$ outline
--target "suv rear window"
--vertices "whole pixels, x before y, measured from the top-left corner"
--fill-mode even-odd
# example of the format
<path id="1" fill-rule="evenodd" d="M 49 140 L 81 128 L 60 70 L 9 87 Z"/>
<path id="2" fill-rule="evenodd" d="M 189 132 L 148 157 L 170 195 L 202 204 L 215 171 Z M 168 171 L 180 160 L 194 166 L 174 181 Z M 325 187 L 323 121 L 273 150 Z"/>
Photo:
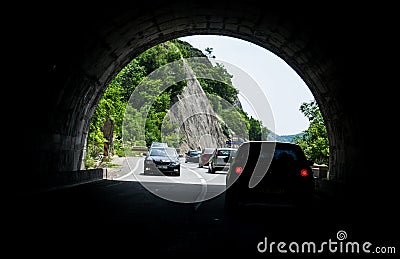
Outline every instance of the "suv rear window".
<path id="1" fill-rule="evenodd" d="M 284 160 L 286 161 L 290 160 L 297 161 L 302 161 L 307 160 L 303 152 L 299 146 L 290 144 L 282 143 L 246 143 L 240 146 L 238 151 L 236 155 L 236 161 L 242 161 L 242 162 L 246 161 L 251 157 L 257 160 L 259 157 L 263 161 L 269 161 L 273 160 L 280 161 Z M 249 153 L 251 148 L 250 144 L 254 144 L 255 147 L 259 147 Z M 262 144 L 263 148 L 259 148 Z"/>
<path id="2" fill-rule="evenodd" d="M 293 160 L 297 160 L 301 159 L 301 155 L 300 158 L 298 154 L 295 150 L 291 149 L 280 149 L 276 148 L 274 151 L 273 158 L 275 160 L 289 160 L 287 159 Z M 260 157 L 261 158 L 269 158 L 271 157 L 271 153 L 267 152 L 261 152 Z"/>

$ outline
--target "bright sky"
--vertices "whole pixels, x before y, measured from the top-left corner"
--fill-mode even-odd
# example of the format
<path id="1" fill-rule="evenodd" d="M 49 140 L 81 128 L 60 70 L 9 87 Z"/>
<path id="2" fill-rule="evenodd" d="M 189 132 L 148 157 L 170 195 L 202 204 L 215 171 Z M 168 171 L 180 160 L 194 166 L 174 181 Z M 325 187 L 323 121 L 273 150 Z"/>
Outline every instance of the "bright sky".
<path id="1" fill-rule="evenodd" d="M 254 85 L 251 89 L 237 87 L 241 83 L 235 77 L 235 69 L 230 69 L 229 66 L 225 66 L 229 73 L 233 75 L 232 81 L 234 86 L 239 88 L 239 93 L 243 94 L 238 96 L 242 104 L 243 108 L 249 115 L 262 120 L 264 125 L 271 129 L 278 135 L 288 135 L 300 133 L 308 128 L 309 124 L 308 119 L 299 111 L 300 105 L 304 102 L 310 102 L 314 98 L 308 87 L 295 71 L 283 60 L 271 52 L 252 43 L 234 38 L 223 36 L 201 35 L 181 37 L 180 39 L 189 43 L 194 47 L 204 52 L 207 47 L 213 48 L 213 54 L 216 58 L 217 62 L 222 61 L 232 65 L 242 70 L 254 81 L 255 85 L 259 87 L 264 94 L 263 101 L 248 101 L 252 98 L 248 98 L 254 91 Z M 259 115 L 268 103 L 274 125 L 271 125 L 271 117 Z M 262 102 L 262 105 L 255 103 L 256 102 Z M 261 98 L 259 93 L 257 98 Z"/>

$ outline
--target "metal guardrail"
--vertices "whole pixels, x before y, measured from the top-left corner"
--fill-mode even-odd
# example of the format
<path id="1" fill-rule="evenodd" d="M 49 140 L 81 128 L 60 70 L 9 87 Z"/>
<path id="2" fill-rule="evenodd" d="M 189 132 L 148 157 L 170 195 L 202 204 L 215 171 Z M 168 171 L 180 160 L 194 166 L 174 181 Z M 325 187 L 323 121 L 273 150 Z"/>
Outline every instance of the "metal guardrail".
<path id="1" fill-rule="evenodd" d="M 311 166 L 312 171 L 315 178 L 326 179 L 328 178 L 328 174 L 329 168 L 327 165 L 320 165 L 314 164 L 316 165 Z"/>
<path id="2" fill-rule="evenodd" d="M 147 152 L 149 150 L 148 147 L 144 146 L 133 146 L 132 149 L 132 151 L 138 151 Z"/>

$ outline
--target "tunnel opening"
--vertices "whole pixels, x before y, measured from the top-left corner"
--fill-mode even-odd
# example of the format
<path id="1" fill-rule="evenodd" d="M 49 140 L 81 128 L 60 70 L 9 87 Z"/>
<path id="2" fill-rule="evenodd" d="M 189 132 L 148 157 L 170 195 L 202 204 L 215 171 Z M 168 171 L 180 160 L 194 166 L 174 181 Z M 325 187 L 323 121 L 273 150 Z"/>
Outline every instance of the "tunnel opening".
<path id="1" fill-rule="evenodd" d="M 340 183 L 351 182 L 352 176 L 347 180 L 349 167 L 345 166 L 345 158 L 353 151 L 343 146 L 355 140 L 347 136 L 351 130 L 346 129 L 350 125 L 342 116 L 343 100 L 336 98 L 335 93 L 340 87 L 341 83 L 334 57 L 326 55 L 331 50 L 322 44 L 328 36 L 324 34 L 316 36 L 309 21 L 301 16 L 295 15 L 288 17 L 278 11 L 269 13 L 252 13 L 252 9 L 245 8 L 245 13 L 235 13 L 236 8 L 229 9 L 225 15 L 218 14 L 219 10 L 227 11 L 221 7 L 210 10 L 201 10 L 210 15 L 204 16 L 189 12 L 181 13 L 178 9 L 172 12 L 175 16 L 169 20 L 163 20 L 166 16 L 161 20 L 151 20 L 149 27 L 145 27 L 144 21 L 128 15 L 122 24 L 116 22 L 110 28 L 101 23 L 91 32 L 99 38 L 84 37 L 85 41 L 80 51 L 85 53 L 84 59 L 80 60 L 78 53 L 65 60 L 78 66 L 63 66 L 55 64 L 52 68 L 49 86 L 60 84 L 60 96 L 54 98 L 53 109 L 46 110 L 47 130 L 52 137 L 45 137 L 47 133 L 38 133 L 37 155 L 33 161 L 35 170 L 44 177 L 59 172 L 74 172 L 82 169 L 87 138 L 91 118 L 99 101 L 107 86 L 124 67 L 134 58 L 147 49 L 163 42 L 185 36 L 196 35 L 223 35 L 248 41 L 270 51 L 282 59 L 306 82 L 316 99 L 324 116 L 329 138 L 330 148 L 329 177 L 334 181 Z M 222 17 L 228 17 L 231 15 L 240 19 L 219 20 Z M 53 61 L 63 61 L 66 57 L 60 56 Z M 85 33 L 81 29 L 77 29 L 76 34 Z M 151 17 L 152 15 L 145 13 L 141 17 Z M 182 26 L 175 26 L 177 21 Z M 59 35 L 61 40 L 66 36 Z M 133 10 L 126 9 L 127 13 Z"/>
<path id="2" fill-rule="evenodd" d="M 17 185 L 7 186 L 12 191 L 24 193 L 48 184 L 52 187 L 71 172 L 80 178 L 82 157 L 91 117 L 96 106 L 107 86 L 121 69 L 131 60 L 150 47 L 174 38 L 200 34 L 229 36 L 249 41 L 271 51 L 287 62 L 306 83 L 312 91 L 324 117 L 329 135 L 331 188 L 329 193 L 337 198 L 344 197 L 344 205 L 331 217 L 333 224 L 323 225 L 325 218 L 316 227 L 327 226 L 334 234 L 339 227 L 350 229 L 349 233 L 373 240 L 383 237 L 389 239 L 395 235 L 393 226 L 398 214 L 393 209 L 396 199 L 394 194 L 395 182 L 391 180 L 395 170 L 391 170 L 383 177 L 376 173 L 383 171 L 381 162 L 376 163 L 380 148 L 392 145 L 373 141 L 368 130 L 371 125 L 371 115 L 377 106 L 393 107 L 386 102 L 388 96 L 381 91 L 366 91 L 363 86 L 388 84 L 387 73 L 377 66 L 381 60 L 382 52 L 366 52 L 366 48 L 379 46 L 387 50 L 386 42 L 371 36 L 371 28 L 375 28 L 379 21 L 370 18 L 370 13 L 343 6 L 324 8 L 317 12 L 301 4 L 297 6 L 272 6 L 267 10 L 257 2 L 225 3 L 213 1 L 200 3 L 175 0 L 161 3 L 156 1 L 136 3 L 135 8 L 116 6 L 81 8 L 67 6 L 62 10 L 31 12 L 26 24 L 26 31 L 32 32 L 31 51 L 21 51 L 22 47 L 18 51 L 37 63 L 27 73 L 26 86 L 32 86 L 35 82 L 41 88 L 27 87 L 21 101 L 26 105 L 25 116 L 35 118 L 35 126 L 27 132 L 25 123 L 16 124 L 24 144 L 28 143 L 24 159 L 29 165 L 29 170 L 21 170 L 16 179 Z M 126 192 L 113 193 L 100 182 L 51 193 L 37 204 L 36 196 L 20 203 L 18 199 L 12 208 L 17 222 L 15 230 L 29 229 L 27 236 L 37 241 L 35 234 L 43 230 L 39 223 L 57 225 L 61 222 L 68 233 L 79 232 L 79 228 L 67 228 L 80 220 L 82 229 L 97 219 L 107 219 L 108 213 L 100 217 L 105 205 L 101 197 L 108 201 L 117 197 L 126 204 L 118 210 L 115 203 L 107 207 L 115 220 L 122 219 L 128 220 L 146 212 L 148 197 L 137 195 L 142 203 L 134 209 Z M 249 243 L 244 242 L 246 248 L 252 247 L 267 228 L 246 227 L 225 241 L 230 244 L 239 244 L 235 237 L 247 237 L 255 230 L 257 234 L 256 239 Z M 179 248 L 177 244 L 163 243 L 171 232 L 179 227 L 181 222 L 163 227 L 163 235 L 158 239 L 165 249 Z M 151 230 L 157 231 L 158 224 L 151 225 L 152 221 L 171 222 L 164 217 L 148 218 L 144 216 L 146 220 L 139 232 L 151 239 L 151 233 L 145 231 L 147 226 L 152 226 Z M 58 234 L 59 228 L 46 231 L 49 243 L 59 247 L 58 239 L 49 240 Z M 218 219 L 197 225 L 196 230 L 204 226 L 214 226 Z M 218 237 L 217 232 L 203 233 L 204 239 L 211 236 Z M 193 236 L 176 236 L 180 240 L 198 239 Z M 108 196 L 95 196 L 96 190 L 103 190 Z M 301 233 L 307 233 L 309 225 L 304 224 Z M 184 225 L 188 231 L 193 230 L 191 223 Z M 113 187 L 117 189 L 123 185 L 116 181 Z M 92 233 L 101 233 L 97 226 Z M 371 211 L 380 211 L 376 217 Z M 77 200 L 79 211 L 73 204 Z M 360 14 L 359 19 L 354 17 L 354 13 Z M 21 38 L 20 42 L 25 43 L 27 38 Z M 365 219 L 367 226 L 358 219 Z"/>
<path id="3" fill-rule="evenodd" d="M 205 148 L 237 148 L 243 141 L 268 140 L 298 143 L 306 152 L 307 158 L 314 162 L 313 173 L 317 181 L 329 180 L 328 161 L 329 157 L 327 133 L 319 108 L 315 101 L 308 103 L 313 97 L 310 92 L 303 94 L 308 88 L 289 66 L 272 53 L 250 50 L 258 47 L 247 42 L 232 38 L 219 36 L 207 43 L 207 37 L 203 38 L 203 51 L 181 38 L 162 43 L 147 50 L 131 61 L 110 83 L 98 105 L 91 122 L 85 158 L 82 162 L 86 169 L 103 167 L 107 168 L 107 179 L 119 179 L 150 182 L 141 176 L 149 169 L 144 162 L 135 161 L 147 158 L 141 156 L 148 152 L 152 142 L 165 142 L 168 146 L 174 147 L 183 158 L 188 151 L 199 149 L 199 153 Z M 178 60 L 196 58 L 205 59 L 190 61 L 207 63 L 212 72 L 200 72 L 193 77 L 186 75 L 169 83 L 161 89 L 153 90 L 154 85 L 146 82 L 141 85 L 144 80 L 167 81 L 179 64 L 170 64 Z M 255 79 L 236 65 L 216 58 L 213 52 L 213 44 L 227 48 L 236 44 L 228 54 L 238 56 L 240 50 L 249 55 L 247 64 L 251 64 L 263 72 Z M 312 130 L 303 123 L 302 130 L 297 129 L 297 134 L 280 136 L 274 132 L 275 120 L 286 121 L 296 117 L 290 114 L 301 110 L 303 118 L 308 116 L 309 122 L 314 121 Z M 290 100 L 303 105 L 302 109 L 295 107 L 288 108 L 285 115 L 273 115 L 266 93 L 276 88 L 282 92 L 274 98 L 275 103 L 282 103 L 288 107 Z M 194 175 L 198 182 L 204 181 L 208 184 L 225 185 L 225 178 L 217 181 L 213 178 L 208 179 L 192 169 L 184 169 Z M 205 102 L 198 102 L 203 97 L 198 94 L 193 95 L 197 88 L 189 87 L 188 80 L 194 80 L 204 93 Z M 180 131 L 171 132 L 170 115 L 178 118 Z M 129 165 L 123 169 L 113 170 L 112 156 L 115 160 Z M 112 134 L 105 138 L 106 124 L 114 120 Z M 196 118 L 212 112 L 218 124 L 210 124 L 208 117 Z M 214 144 L 203 145 L 201 139 L 206 136 L 214 137 Z M 146 105 L 151 106 L 150 113 L 140 115 L 136 114 Z M 273 85 L 257 91 L 253 88 L 263 88 L 256 82 L 261 80 L 265 84 Z M 254 55 L 262 55 L 261 61 L 255 65 Z M 262 79 L 272 77 L 274 73 L 281 73 L 265 83 Z M 140 96 L 152 96 L 152 101 L 140 99 Z M 130 124 L 124 123 L 124 116 L 129 116 Z M 193 183 L 193 179 L 187 179 L 181 183 Z M 169 178 L 159 179 L 152 180 L 169 182 Z M 181 95 L 185 88 L 189 88 L 186 95 Z M 184 116 L 182 112 L 188 109 L 192 110 Z M 219 131 L 211 130 L 216 127 L 222 127 Z M 227 171 L 228 166 L 224 166 L 222 173 Z M 239 62 L 243 68 L 247 62 Z M 125 130 L 125 141 L 123 141 L 123 130 Z M 301 94 L 303 99 L 295 100 Z M 238 118 L 231 115 L 238 112 Z M 320 143 L 312 143 L 317 138 Z M 146 123 L 142 122 L 142 118 L 146 118 Z M 224 191 L 220 190 L 214 197 Z M 265 59 L 273 59 L 269 63 Z M 157 76 L 149 76 L 150 72 Z M 134 111 L 126 111 L 131 107 Z M 228 74 L 234 70 L 234 75 Z M 126 156 L 126 161 L 120 159 Z M 211 166 L 206 163 L 206 169 Z M 289 128 L 286 132 L 294 131 Z M 201 35 L 200 39 L 208 35 Z M 212 77 L 209 73 L 216 73 Z M 139 108 L 135 103 L 140 103 Z"/>

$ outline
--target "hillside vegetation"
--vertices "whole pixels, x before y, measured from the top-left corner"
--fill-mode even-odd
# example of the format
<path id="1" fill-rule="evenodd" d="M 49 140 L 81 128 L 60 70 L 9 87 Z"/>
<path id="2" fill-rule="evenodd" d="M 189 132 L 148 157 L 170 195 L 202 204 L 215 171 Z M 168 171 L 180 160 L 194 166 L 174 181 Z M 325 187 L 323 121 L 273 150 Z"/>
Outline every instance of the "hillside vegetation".
<path id="1" fill-rule="evenodd" d="M 231 121 L 232 115 L 239 116 L 246 126 L 248 140 L 261 140 L 267 138 L 269 131 L 260 121 L 249 116 L 241 107 L 238 97 L 239 92 L 232 84 L 232 75 L 228 73 L 224 66 L 218 63 L 214 65 L 209 60 L 210 55 L 206 55 L 200 50 L 192 47 L 189 43 L 176 39 L 155 46 L 147 50 L 135 58 L 121 70 L 108 86 L 98 104 L 94 112 L 90 125 L 87 143 L 87 150 L 85 164 L 87 168 L 94 167 L 95 163 L 104 151 L 104 142 L 108 143 L 108 155 L 124 156 L 127 152 L 134 154 L 134 150 L 130 151 L 122 144 L 123 127 L 128 127 L 136 133 L 144 130 L 139 128 L 144 124 L 145 128 L 141 138 L 135 138 L 131 146 L 148 146 L 154 141 L 161 141 L 161 129 L 164 119 L 170 109 L 188 83 L 184 80 L 179 82 L 174 82 L 164 91 L 158 92 L 162 83 L 156 81 L 148 82 L 155 93 L 150 98 L 154 98 L 145 118 L 138 116 L 131 118 L 125 118 L 126 111 L 131 95 L 139 84 L 152 72 L 172 62 L 195 57 L 201 57 L 208 60 L 201 68 L 203 74 L 209 74 L 211 79 L 197 78 L 206 95 L 214 97 L 209 99 L 214 109 L 218 111 L 220 122 L 227 139 L 231 137 L 231 131 L 228 127 L 226 121 Z M 172 137 L 166 140 L 170 146 L 179 146 L 182 139 Z M 212 100 L 222 100 L 236 110 L 226 109 L 218 102 Z M 208 47 L 208 54 L 211 54 L 212 49 Z M 131 115 L 137 111 L 130 111 Z"/>

